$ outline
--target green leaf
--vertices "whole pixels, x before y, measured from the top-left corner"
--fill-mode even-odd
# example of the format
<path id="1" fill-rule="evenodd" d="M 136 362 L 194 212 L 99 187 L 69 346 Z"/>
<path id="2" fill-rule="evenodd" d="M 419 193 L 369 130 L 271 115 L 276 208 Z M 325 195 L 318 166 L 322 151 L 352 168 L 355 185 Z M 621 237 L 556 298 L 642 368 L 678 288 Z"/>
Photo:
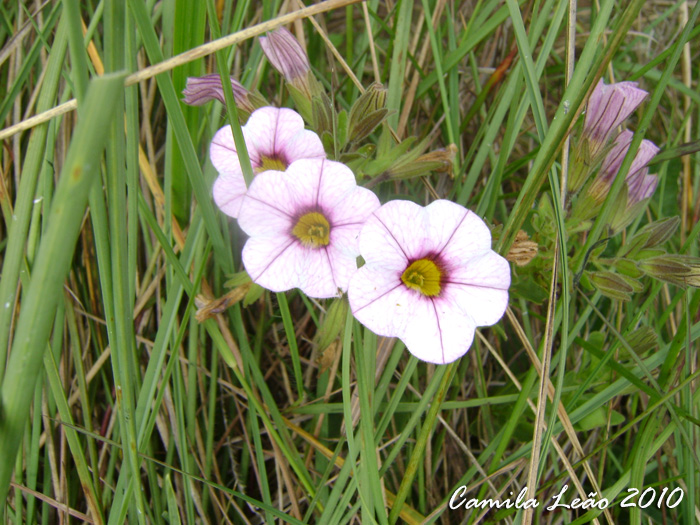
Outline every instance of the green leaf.
<path id="1" fill-rule="evenodd" d="M 84 102 L 79 108 L 80 117 L 72 138 L 47 221 L 47 230 L 41 241 L 29 285 L 24 294 L 10 359 L 2 386 L 2 417 L 0 421 L 0 447 L 6 460 L 0 463 L 0 501 L 5 501 L 14 467 L 14 457 L 18 450 L 24 431 L 36 380 L 40 375 L 43 359 L 58 301 L 62 297 L 64 281 L 67 277 L 87 204 L 89 189 L 99 177 L 100 160 L 117 104 L 105 104 L 105 100 L 116 100 L 123 96 L 125 74 L 114 74 L 100 77 L 90 83 Z"/>

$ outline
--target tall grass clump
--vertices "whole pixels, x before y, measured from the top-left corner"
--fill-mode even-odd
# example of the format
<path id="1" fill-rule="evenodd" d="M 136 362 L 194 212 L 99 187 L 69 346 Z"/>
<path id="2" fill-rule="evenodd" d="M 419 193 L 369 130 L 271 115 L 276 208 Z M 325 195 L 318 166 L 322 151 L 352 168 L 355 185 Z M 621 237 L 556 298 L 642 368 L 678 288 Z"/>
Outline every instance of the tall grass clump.
<path id="1" fill-rule="evenodd" d="M 0 519 L 2 523 L 608 523 L 697 523 L 700 518 L 700 255 L 699 4 L 693 2 L 453 0 L 214 1 L 68 0 L 61 2 L 7 2 L 0 7 L 0 111 Z"/>

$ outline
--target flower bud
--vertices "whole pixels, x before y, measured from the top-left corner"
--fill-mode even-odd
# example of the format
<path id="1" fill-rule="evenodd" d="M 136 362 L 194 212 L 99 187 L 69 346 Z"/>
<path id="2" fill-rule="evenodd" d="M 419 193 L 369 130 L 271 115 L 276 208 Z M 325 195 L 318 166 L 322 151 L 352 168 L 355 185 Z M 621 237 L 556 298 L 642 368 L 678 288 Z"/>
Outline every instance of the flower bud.
<path id="1" fill-rule="evenodd" d="M 438 172 L 447 173 L 452 176 L 453 163 L 457 148 L 453 143 L 444 148 L 440 148 L 419 156 L 416 158 L 407 157 L 393 165 L 387 171 L 387 177 L 393 179 L 408 179 L 428 174 L 430 172 Z"/>
<path id="2" fill-rule="evenodd" d="M 319 96 L 324 91 L 311 71 L 308 57 L 300 44 L 291 32 L 283 26 L 271 32 L 265 37 L 260 37 L 260 43 L 263 51 L 270 62 L 283 76 L 299 111 L 307 122 L 311 122 L 311 105 L 313 98 Z"/>
<path id="3" fill-rule="evenodd" d="M 700 258 L 690 256 L 667 254 L 646 259 L 638 263 L 638 267 L 647 274 L 658 279 L 680 286 L 687 286 L 700 287 Z"/>
<path id="4" fill-rule="evenodd" d="M 618 300 L 627 301 L 631 299 L 631 293 L 643 290 L 642 284 L 637 280 L 625 275 L 616 274 L 609 271 L 599 271 L 597 272 L 589 272 L 591 283 L 604 295 L 610 298 Z"/>
<path id="5" fill-rule="evenodd" d="M 291 82 L 304 77 L 310 72 L 310 66 L 308 57 L 302 47 L 290 31 L 283 27 L 281 27 L 260 38 L 260 43 L 263 51 L 270 62 L 284 77 L 287 82 Z"/>
<path id="6" fill-rule="evenodd" d="M 641 233 L 649 234 L 642 248 L 652 248 L 663 244 L 674 234 L 680 224 L 680 219 L 677 215 L 673 217 L 659 220 L 645 226 L 640 232 Z"/>
<path id="7" fill-rule="evenodd" d="M 213 100 L 217 100 L 225 105 L 225 99 L 220 76 L 217 74 L 209 74 L 201 77 L 187 77 L 186 87 L 182 92 L 184 96 L 183 101 L 185 104 L 193 106 L 200 106 Z M 267 103 L 261 95 L 251 93 L 232 76 L 230 79 L 235 101 L 237 106 L 249 114 L 259 107 L 267 105 Z"/>
<path id="8" fill-rule="evenodd" d="M 357 142 L 368 136 L 387 116 L 388 111 L 385 107 L 387 91 L 381 84 L 375 82 L 356 100 L 351 109 L 349 115 L 349 140 L 352 142 Z"/>
<path id="9" fill-rule="evenodd" d="M 638 88 L 636 82 L 622 82 L 606 85 L 601 78 L 591 95 L 588 102 L 584 123 L 583 135 L 584 140 L 587 144 L 589 157 L 594 158 L 603 150 L 610 136 L 619 125 L 638 107 L 648 94 L 647 92 Z"/>

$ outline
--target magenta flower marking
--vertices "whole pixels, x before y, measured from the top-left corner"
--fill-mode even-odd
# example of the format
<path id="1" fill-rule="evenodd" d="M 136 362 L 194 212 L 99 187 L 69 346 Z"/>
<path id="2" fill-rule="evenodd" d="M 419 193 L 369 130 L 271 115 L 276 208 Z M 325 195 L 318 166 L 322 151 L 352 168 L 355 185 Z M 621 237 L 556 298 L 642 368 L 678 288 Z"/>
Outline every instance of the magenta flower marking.
<path id="1" fill-rule="evenodd" d="M 488 227 L 477 215 L 461 206 L 446 200 L 438 200 L 425 207 L 406 201 L 396 200 L 386 204 L 372 214 L 360 234 L 360 252 L 366 263 L 351 279 L 348 294 L 351 309 L 358 320 L 379 335 L 399 337 L 413 355 L 427 362 L 442 364 L 452 362 L 467 352 L 472 343 L 476 327 L 493 325 L 501 318 L 507 306 L 510 281 L 510 269 L 507 261 L 491 249 L 491 236 Z"/>
<path id="2" fill-rule="evenodd" d="M 245 267 L 254 282 L 268 289 L 278 292 L 299 288 L 310 297 L 322 298 L 335 297 L 347 289 L 350 278 L 357 269 L 358 237 L 361 228 L 368 216 L 379 207 L 379 201 L 371 191 L 357 186 L 353 172 L 341 163 L 323 159 L 304 159 L 293 162 L 284 173 L 277 171 L 268 171 L 257 176 L 251 185 L 242 203 L 238 220 L 241 227 L 250 237 L 244 247 L 242 256 Z"/>
<path id="3" fill-rule="evenodd" d="M 285 108 L 263 107 L 253 112 L 242 130 L 253 169 L 256 174 L 268 170 L 283 171 L 296 160 L 308 158 L 325 158 L 325 152 L 320 139 L 313 131 L 305 130 L 302 117 L 292 110 Z M 211 143 L 210 156 L 213 164 L 220 175 L 215 182 L 213 189 L 214 200 L 222 211 L 232 217 L 237 218 L 246 189 L 246 185 L 230 126 L 225 126 L 216 133 Z"/>

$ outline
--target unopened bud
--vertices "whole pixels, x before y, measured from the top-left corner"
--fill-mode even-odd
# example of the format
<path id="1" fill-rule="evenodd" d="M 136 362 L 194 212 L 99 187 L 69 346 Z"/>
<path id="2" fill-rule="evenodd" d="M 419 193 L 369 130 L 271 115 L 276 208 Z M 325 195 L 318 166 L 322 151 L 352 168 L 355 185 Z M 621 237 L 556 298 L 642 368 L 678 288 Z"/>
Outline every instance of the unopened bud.
<path id="1" fill-rule="evenodd" d="M 387 171 L 390 178 L 395 179 L 407 179 L 425 175 L 431 172 L 435 172 L 448 173 L 451 177 L 454 159 L 457 149 L 453 143 L 444 148 L 440 148 L 414 158 L 404 158 L 403 161 L 393 165 Z"/>
<path id="2" fill-rule="evenodd" d="M 353 105 L 349 114 L 349 140 L 352 142 L 357 142 L 368 136 L 387 116 L 388 111 L 385 107 L 387 91 L 380 83 L 373 83 L 357 100 Z"/>
<path id="3" fill-rule="evenodd" d="M 260 43 L 264 53 L 270 62 L 283 76 L 299 111 L 308 123 L 312 121 L 311 106 L 313 98 L 320 95 L 323 91 L 321 86 L 311 71 L 308 57 L 301 45 L 290 31 L 285 28 L 281 27 L 269 33 L 264 37 L 260 37 Z"/>
<path id="4" fill-rule="evenodd" d="M 638 267 L 647 274 L 658 279 L 680 286 L 687 286 L 700 287 L 700 258 L 690 256 L 666 254 L 659 256 L 648 258 L 638 263 Z"/>
<path id="5" fill-rule="evenodd" d="M 608 271 L 599 271 L 597 272 L 589 272 L 590 281 L 602 294 L 610 298 L 625 301 L 629 301 L 633 292 L 641 291 L 643 287 L 641 283 L 635 279 Z"/>
<path id="6" fill-rule="evenodd" d="M 225 98 L 220 76 L 217 74 L 210 74 L 199 77 L 188 77 L 186 83 L 186 87 L 182 92 L 184 96 L 183 101 L 185 104 L 193 106 L 200 106 L 213 100 L 217 100 L 225 105 Z M 232 76 L 230 79 L 235 101 L 237 106 L 249 114 L 259 107 L 267 105 L 267 103 L 261 95 L 250 92 Z"/>
<path id="7" fill-rule="evenodd" d="M 606 85 L 601 79 L 591 94 L 587 106 L 583 129 L 584 141 L 587 145 L 590 158 L 595 158 L 604 148 L 610 136 L 619 125 L 638 107 L 648 94 L 646 91 L 638 88 L 636 82 L 622 82 Z"/>

